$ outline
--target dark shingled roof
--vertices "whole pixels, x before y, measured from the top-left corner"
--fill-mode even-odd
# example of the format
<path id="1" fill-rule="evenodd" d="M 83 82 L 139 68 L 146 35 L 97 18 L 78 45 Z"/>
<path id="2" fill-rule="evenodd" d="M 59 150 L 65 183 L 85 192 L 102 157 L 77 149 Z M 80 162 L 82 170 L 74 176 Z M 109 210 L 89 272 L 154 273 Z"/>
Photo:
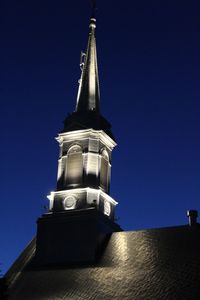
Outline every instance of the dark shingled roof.
<path id="1" fill-rule="evenodd" d="M 7 274 L 7 282 L 11 284 L 8 292 L 8 300 L 53 300 L 63 299 L 72 300 L 113 299 L 120 300 L 129 299 L 146 300 L 150 299 L 163 300 L 196 300 L 200 299 L 200 228 L 197 224 L 196 226 L 184 226 L 144 230 L 140 231 L 120 232 L 113 233 L 110 238 L 101 257 L 96 263 L 90 264 L 86 264 L 38 267 L 30 260 L 30 256 L 34 257 L 34 250 L 35 244 L 34 240 L 25 251 L 20 258 Z M 20 266 L 22 269 L 20 273 Z"/>

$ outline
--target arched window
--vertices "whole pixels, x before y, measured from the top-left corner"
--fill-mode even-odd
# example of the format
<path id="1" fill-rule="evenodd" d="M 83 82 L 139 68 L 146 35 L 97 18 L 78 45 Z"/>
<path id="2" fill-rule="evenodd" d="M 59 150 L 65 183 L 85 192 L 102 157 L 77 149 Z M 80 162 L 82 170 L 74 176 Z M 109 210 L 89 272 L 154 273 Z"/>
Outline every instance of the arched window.
<path id="1" fill-rule="evenodd" d="M 109 177 L 108 179 L 109 162 L 109 157 L 108 152 L 104 149 L 101 154 L 101 160 L 100 177 L 100 184 L 102 188 L 106 191 L 108 190 L 108 181 Z"/>
<path id="2" fill-rule="evenodd" d="M 83 168 L 83 163 L 82 148 L 78 145 L 74 145 L 70 147 L 67 153 L 67 161 L 66 176 L 66 180 L 67 186 L 79 185 L 82 184 Z"/>

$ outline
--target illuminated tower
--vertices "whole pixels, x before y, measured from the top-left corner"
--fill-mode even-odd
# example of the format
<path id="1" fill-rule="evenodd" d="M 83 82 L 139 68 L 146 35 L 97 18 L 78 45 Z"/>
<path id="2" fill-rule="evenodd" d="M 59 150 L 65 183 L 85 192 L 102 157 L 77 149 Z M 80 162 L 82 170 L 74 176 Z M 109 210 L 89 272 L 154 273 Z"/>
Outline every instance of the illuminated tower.
<path id="1" fill-rule="evenodd" d="M 93 17 L 90 22 L 90 28 L 88 44 L 86 53 L 81 53 L 81 67 L 82 71 L 81 78 L 79 82 L 79 87 L 75 112 L 66 118 L 64 125 L 64 130 L 56 138 L 59 143 L 60 149 L 60 155 L 58 163 L 58 167 L 57 190 L 48 197 L 50 200 L 50 211 L 61 211 L 75 209 L 82 209 L 94 206 L 110 218 L 114 219 L 115 206 L 117 202 L 109 196 L 110 177 L 111 169 L 111 157 L 112 151 L 116 144 L 114 140 L 110 128 L 110 124 L 100 115 L 100 97 L 95 36 L 96 21 Z"/>
<path id="2" fill-rule="evenodd" d="M 66 118 L 64 122 L 64 128 L 57 138 L 60 148 L 60 153 L 58 163 L 57 189 L 48 196 L 50 203 L 49 212 L 41 217 L 38 221 L 37 246 L 36 257 L 43 262 L 53 262 L 74 261 L 91 260 L 95 257 L 98 244 L 110 233 L 114 231 L 119 231 L 120 227 L 115 222 L 115 207 L 117 203 L 109 194 L 111 167 L 111 157 L 112 151 L 116 144 L 111 132 L 111 124 L 100 114 L 100 97 L 95 34 L 96 22 L 96 18 L 91 18 L 89 28 L 89 36 L 86 54 L 81 52 L 81 59 L 80 66 L 82 72 L 80 80 L 75 111 Z M 80 248 L 83 248 L 81 253 Z"/>

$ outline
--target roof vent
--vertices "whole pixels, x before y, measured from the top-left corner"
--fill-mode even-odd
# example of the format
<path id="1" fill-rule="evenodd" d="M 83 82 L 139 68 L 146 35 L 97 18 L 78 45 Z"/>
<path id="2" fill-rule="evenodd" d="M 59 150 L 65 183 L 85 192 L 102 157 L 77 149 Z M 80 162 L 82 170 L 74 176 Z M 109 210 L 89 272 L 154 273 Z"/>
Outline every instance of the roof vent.
<path id="1" fill-rule="evenodd" d="M 193 226 L 197 224 L 198 211 L 196 210 L 188 210 L 187 212 L 187 216 L 189 220 L 189 226 Z"/>

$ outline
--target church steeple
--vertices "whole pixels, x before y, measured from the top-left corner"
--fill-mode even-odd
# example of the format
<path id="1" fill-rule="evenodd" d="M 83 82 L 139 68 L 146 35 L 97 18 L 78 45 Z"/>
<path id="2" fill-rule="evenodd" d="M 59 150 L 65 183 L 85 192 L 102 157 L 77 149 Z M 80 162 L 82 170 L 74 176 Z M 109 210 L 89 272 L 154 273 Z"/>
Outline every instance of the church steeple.
<path id="1" fill-rule="evenodd" d="M 111 163 L 112 151 L 116 145 L 111 132 L 111 124 L 100 114 L 99 103 L 100 98 L 95 36 L 96 20 L 93 16 L 90 21 L 90 30 L 86 55 L 82 55 L 81 65 L 82 71 L 77 100 L 76 109 L 74 112 L 68 115 L 64 122 L 64 128 L 62 132 L 58 134 L 57 140 L 60 148 L 58 163 L 57 183 L 56 190 L 47 197 L 50 201 L 49 212 L 41 217 L 38 221 L 37 244 L 36 255 L 37 259 L 43 263 L 51 263 L 81 261 L 90 261 L 96 258 L 98 248 L 110 232 L 122 230 L 115 222 L 115 209 L 117 202 L 109 195 L 110 189 Z"/>
<path id="2" fill-rule="evenodd" d="M 82 73 L 77 100 L 76 111 L 66 118 L 64 130 L 56 138 L 60 146 L 60 155 L 58 163 L 58 168 L 57 187 L 56 191 L 51 193 L 50 198 L 50 209 L 53 211 L 63 211 L 75 209 L 87 209 L 95 204 L 96 208 L 113 220 L 115 213 L 115 207 L 117 203 L 114 199 L 109 196 L 110 187 L 111 165 L 111 159 L 112 151 L 116 145 L 110 130 L 111 126 L 107 120 L 101 116 L 99 109 L 99 86 L 95 36 L 96 20 L 93 16 L 90 20 L 90 28 L 88 46 L 84 61 L 82 67 Z"/>
<path id="3" fill-rule="evenodd" d="M 97 63 L 96 42 L 95 33 L 96 25 L 96 21 L 95 17 L 90 19 L 90 24 L 89 28 L 90 28 L 88 43 L 86 54 L 84 53 L 81 54 L 81 61 L 80 65 L 82 70 L 81 78 L 79 83 L 79 87 L 77 99 L 76 110 L 77 112 L 81 112 L 94 111 L 99 112 L 99 106 L 100 96 L 99 85 L 98 68 Z"/>

